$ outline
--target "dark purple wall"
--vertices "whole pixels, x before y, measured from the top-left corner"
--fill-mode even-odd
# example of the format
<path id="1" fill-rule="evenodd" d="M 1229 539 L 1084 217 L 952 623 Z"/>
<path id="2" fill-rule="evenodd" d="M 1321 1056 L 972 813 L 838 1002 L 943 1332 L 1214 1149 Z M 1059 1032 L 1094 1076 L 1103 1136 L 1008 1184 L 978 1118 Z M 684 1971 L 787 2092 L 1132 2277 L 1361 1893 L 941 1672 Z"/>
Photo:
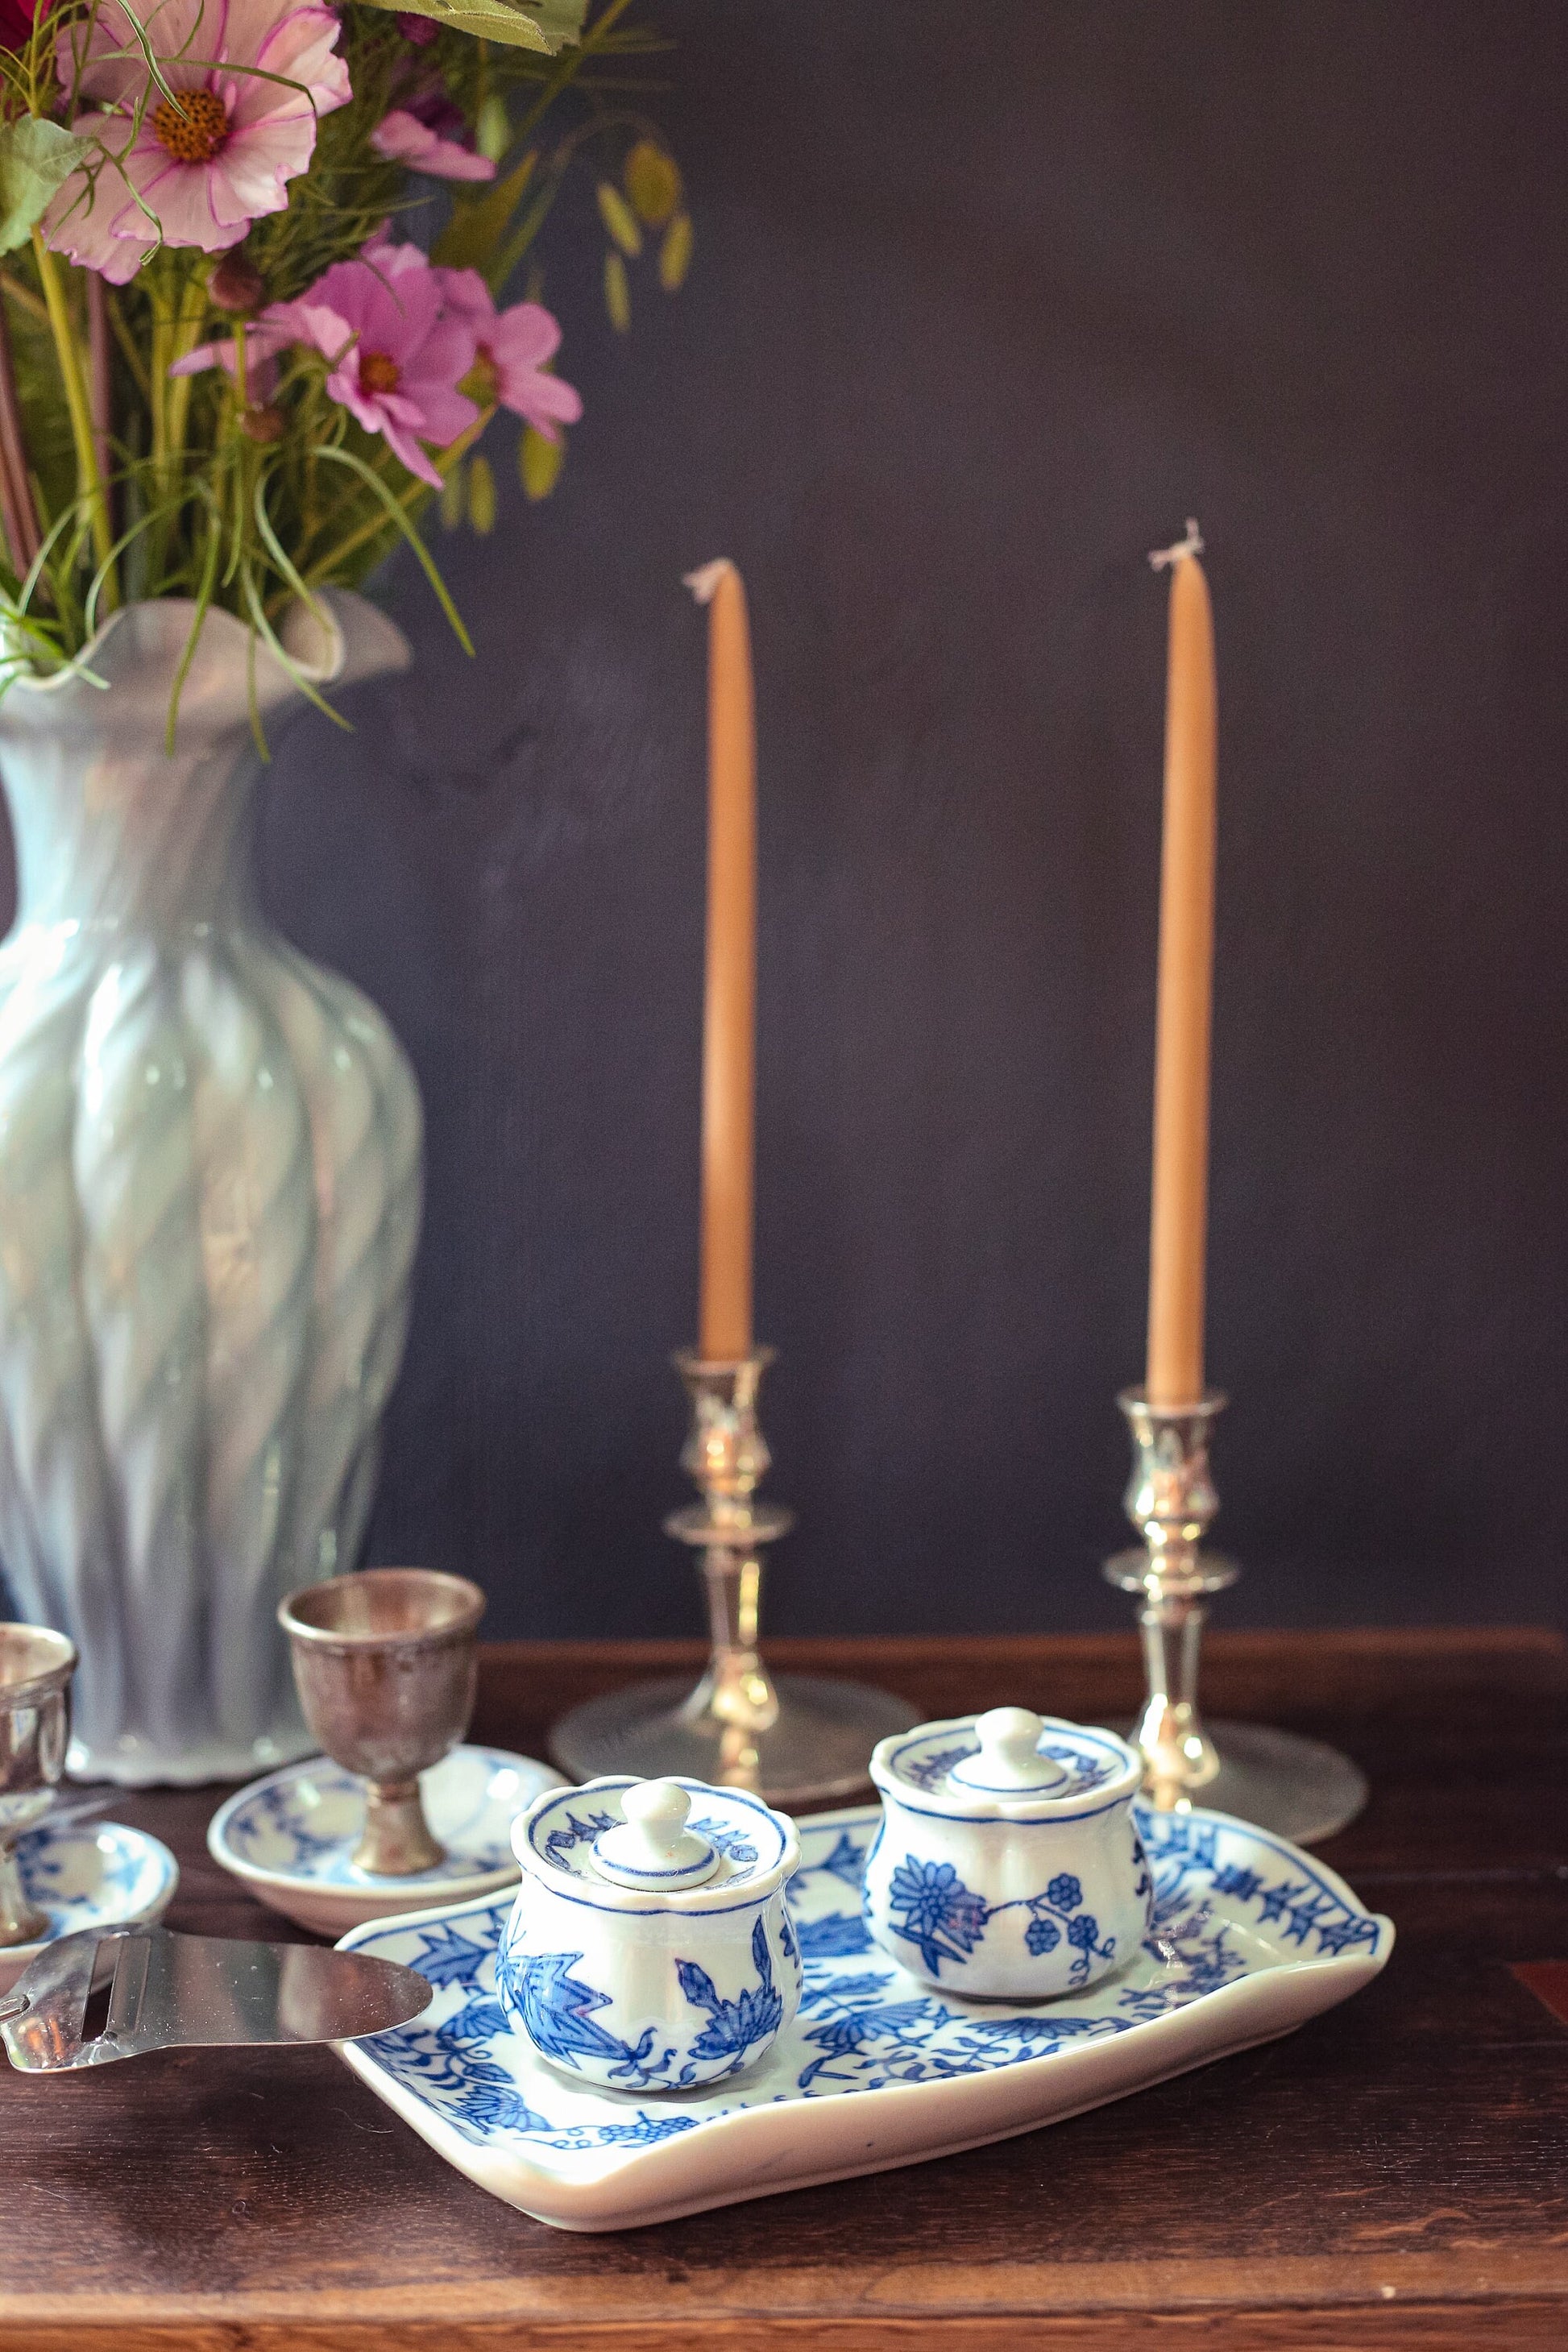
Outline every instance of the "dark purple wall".
<path id="1" fill-rule="evenodd" d="M 743 565 L 752 595 L 763 758 L 758 1318 L 781 1352 L 765 1419 L 800 1532 L 778 1554 L 769 1614 L 779 1630 L 1037 1627 L 1122 1622 L 1096 1562 L 1118 1540 L 1126 1452 L 1112 1393 L 1142 1368 L 1164 593 L 1143 558 L 1196 512 L 1209 539 L 1223 698 L 1211 1372 L 1236 1398 L 1216 1452 L 1226 1542 L 1249 1567 L 1223 1622 L 1555 1616 L 1563 1609 L 1568 925 L 1568 216 L 1563 181 L 1568 20 L 1557 0 L 1168 0 L 657 1 L 681 46 L 663 115 L 690 181 L 698 257 L 678 302 L 640 290 L 627 345 L 595 315 L 600 240 L 586 203 L 547 257 L 586 412 L 558 497 L 443 553 L 480 649 L 469 664 L 407 564 L 385 591 L 420 650 L 416 676 L 363 701 L 352 741 L 308 720 L 280 763 L 266 836 L 271 904 L 296 938 L 369 986 L 412 1047 L 429 1108 L 429 1207 L 408 1365 L 394 1412 L 372 1557 L 465 1569 L 488 1584 L 498 1634 L 696 1631 L 691 1570 L 658 1522 L 683 1496 L 679 1389 L 664 1360 L 695 1324 L 704 631 L 679 575 L 721 551 Z"/>

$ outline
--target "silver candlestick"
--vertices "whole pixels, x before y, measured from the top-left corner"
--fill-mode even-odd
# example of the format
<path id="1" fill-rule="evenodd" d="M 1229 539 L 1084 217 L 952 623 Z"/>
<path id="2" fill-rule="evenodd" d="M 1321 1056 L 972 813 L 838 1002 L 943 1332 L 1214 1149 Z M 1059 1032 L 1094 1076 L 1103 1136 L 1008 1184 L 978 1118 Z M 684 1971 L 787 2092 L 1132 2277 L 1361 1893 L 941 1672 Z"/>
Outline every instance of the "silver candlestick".
<path id="1" fill-rule="evenodd" d="M 757 1648 L 763 1548 L 789 1531 L 794 1514 L 755 1496 L 771 1458 L 757 1416 L 757 1389 L 773 1351 L 763 1347 L 738 1360 L 707 1360 L 684 1350 L 673 1359 L 691 1401 L 692 1423 L 680 1459 L 703 1497 L 666 1518 L 666 1531 L 700 1554 L 712 1641 L 708 1668 L 694 1690 L 673 1679 L 639 1685 L 578 1706 L 554 1727 L 550 1742 L 556 1763 L 578 1780 L 623 1771 L 643 1777 L 681 1776 L 756 1790 L 771 1802 L 788 1805 L 851 1793 L 867 1781 L 870 1751 L 880 1738 L 912 1727 L 915 1712 L 889 1695 L 867 1685 L 816 1677 L 769 1675 Z"/>
<path id="2" fill-rule="evenodd" d="M 1185 1810 L 1195 1799 L 1300 1843 L 1325 1839 L 1360 1813 L 1368 1794 L 1365 1780 L 1352 1761 L 1322 1743 L 1267 1727 L 1219 1723 L 1211 1738 L 1198 1709 L 1200 1647 L 1210 1596 L 1232 1584 L 1241 1571 L 1235 1561 L 1204 1549 L 1203 1539 L 1219 1507 L 1207 1455 L 1211 1427 L 1227 1400 L 1212 1391 L 1189 1407 L 1153 1406 L 1141 1391 L 1126 1391 L 1117 1399 L 1131 1431 L 1135 1464 L 1123 1502 L 1144 1546 L 1117 1553 L 1103 1565 L 1108 1581 L 1142 1598 L 1139 1614 L 1147 1684 L 1145 1708 L 1133 1734 L 1146 1761 L 1145 1788 L 1161 1810 Z"/>

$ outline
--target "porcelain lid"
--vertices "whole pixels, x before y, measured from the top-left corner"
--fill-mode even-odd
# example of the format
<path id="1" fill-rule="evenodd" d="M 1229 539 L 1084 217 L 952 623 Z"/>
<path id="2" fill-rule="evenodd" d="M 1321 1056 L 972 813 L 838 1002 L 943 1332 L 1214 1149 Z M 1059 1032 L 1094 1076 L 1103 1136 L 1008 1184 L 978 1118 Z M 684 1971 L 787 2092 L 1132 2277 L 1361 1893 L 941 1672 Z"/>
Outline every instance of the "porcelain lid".
<path id="1" fill-rule="evenodd" d="M 959 1819 L 1043 1819 L 1090 1812 L 1131 1796 L 1142 1781 L 1142 1759 L 1134 1748 L 1112 1733 L 1006 1706 L 982 1715 L 934 1722 L 881 1741 L 871 1757 L 871 1778 L 885 1796 L 906 1809 Z"/>
<path id="2" fill-rule="evenodd" d="M 794 1822 L 747 1791 L 716 1788 L 693 1780 L 637 1780 L 613 1775 L 574 1789 L 548 1790 L 512 1826 L 512 1848 L 524 1869 L 542 1884 L 612 1911 L 709 1909 L 725 1895 L 754 1902 L 785 1882 L 798 1864 L 798 1841 Z"/>

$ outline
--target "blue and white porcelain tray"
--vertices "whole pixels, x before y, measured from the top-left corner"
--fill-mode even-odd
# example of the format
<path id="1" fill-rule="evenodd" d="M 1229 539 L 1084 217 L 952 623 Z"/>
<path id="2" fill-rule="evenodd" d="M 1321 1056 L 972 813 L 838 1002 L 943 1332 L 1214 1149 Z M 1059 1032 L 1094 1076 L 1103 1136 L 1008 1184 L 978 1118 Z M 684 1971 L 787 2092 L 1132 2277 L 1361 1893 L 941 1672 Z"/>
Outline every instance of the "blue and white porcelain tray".
<path id="1" fill-rule="evenodd" d="M 511 1822 L 543 1790 L 561 1785 L 561 1776 L 543 1763 L 509 1751 L 464 1744 L 418 1778 L 431 1832 L 447 1850 L 442 1863 L 407 1876 L 377 1876 L 356 1868 L 352 1858 L 364 1827 L 364 1783 L 326 1757 L 316 1757 L 272 1772 L 235 1793 L 212 1817 L 206 1842 L 214 1860 L 246 1883 L 259 1900 L 313 1932 L 336 1937 L 357 1925 L 424 1907 L 450 1906 L 516 1883 L 521 1872 L 510 1845 Z"/>
<path id="2" fill-rule="evenodd" d="M 6 1991 L 49 1940 L 81 1930 L 153 1922 L 163 1912 L 178 1884 L 178 1864 L 167 1847 L 146 1832 L 114 1823 L 67 1824 L 36 1829 L 17 1841 L 16 1853 L 23 1885 L 29 1900 L 45 1912 L 49 1921 L 48 1937 L 26 1945 L 0 1949 L 0 1991 Z"/>
<path id="3" fill-rule="evenodd" d="M 1152 1931 L 1137 1957 L 1089 1990 L 1030 2009 L 929 1991 L 871 1945 L 860 1917 L 860 1878 L 879 1813 L 865 1807 L 801 1822 L 802 1865 L 789 1890 L 805 1973 L 799 2014 L 754 2070 L 701 2094 L 616 2093 L 570 2082 L 508 2029 L 494 1991 L 494 1956 L 510 1895 L 356 1929 L 342 1942 L 419 1969 L 437 1990 L 423 2017 L 397 2032 L 339 2049 L 347 2064 L 445 2158 L 481 2187 L 539 2220 L 587 2231 L 647 2224 L 742 2200 L 948 2154 L 1055 2121 L 1289 2031 L 1359 1990 L 1384 1966 L 1394 1933 L 1321 1863 L 1249 1825 L 1213 1813 L 1171 1816 L 1138 1807 L 1139 1824 L 1157 1880 Z M 970 1898 L 956 1883 L 931 1900 Z"/>

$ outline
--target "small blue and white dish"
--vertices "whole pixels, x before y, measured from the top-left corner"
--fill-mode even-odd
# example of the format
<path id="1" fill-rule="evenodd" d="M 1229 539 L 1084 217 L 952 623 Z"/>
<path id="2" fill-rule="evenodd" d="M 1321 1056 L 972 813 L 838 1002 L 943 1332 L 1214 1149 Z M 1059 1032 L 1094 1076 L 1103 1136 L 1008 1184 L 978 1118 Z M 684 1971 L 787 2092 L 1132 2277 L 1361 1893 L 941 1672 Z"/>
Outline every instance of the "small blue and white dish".
<path id="1" fill-rule="evenodd" d="M 247 1885 L 259 1900 L 301 1926 L 333 1938 L 367 1921 L 466 1899 L 510 1885 L 519 1875 L 510 1843 L 512 1822 L 542 1791 L 561 1787 L 561 1776 L 542 1763 L 510 1751 L 463 1744 L 418 1778 L 426 1816 L 446 1855 L 437 1865 L 406 1876 L 375 1876 L 356 1868 L 352 1859 L 364 1823 L 364 1782 L 324 1756 L 284 1768 L 246 1786 L 219 1808 L 209 1825 L 207 1845 L 214 1859 Z"/>
<path id="2" fill-rule="evenodd" d="M 796 2013 L 803 1966 L 783 1893 L 800 1859 L 795 1823 L 746 1792 L 671 1779 L 643 1782 L 615 1776 L 538 1799 L 512 1834 L 523 1878 L 496 1957 L 496 1990 L 505 2017 L 554 2068 L 615 2091 L 683 2091 L 721 2082 L 758 2063 Z"/>
<path id="3" fill-rule="evenodd" d="M 66 1823 L 53 1829 L 46 1822 L 17 1840 L 16 1856 L 26 1897 L 48 1917 L 48 1935 L 31 1943 L 0 1949 L 0 1992 L 8 1989 L 49 1941 L 86 1929 L 147 1924 L 158 1918 L 176 1890 L 180 1871 L 173 1854 L 160 1841 L 140 1831 L 116 1823 Z"/>
<path id="4" fill-rule="evenodd" d="M 1005 1706 L 980 1716 L 934 1722 L 879 1742 L 871 1758 L 870 1776 L 883 1797 L 884 1820 L 866 1867 L 865 1920 L 880 1947 L 919 1980 L 966 1996 L 1040 2001 L 1081 1990 L 1137 1953 L 1149 1926 L 1153 1884 L 1131 1811 L 1143 1775 L 1141 1756 L 1117 1735 Z"/>

